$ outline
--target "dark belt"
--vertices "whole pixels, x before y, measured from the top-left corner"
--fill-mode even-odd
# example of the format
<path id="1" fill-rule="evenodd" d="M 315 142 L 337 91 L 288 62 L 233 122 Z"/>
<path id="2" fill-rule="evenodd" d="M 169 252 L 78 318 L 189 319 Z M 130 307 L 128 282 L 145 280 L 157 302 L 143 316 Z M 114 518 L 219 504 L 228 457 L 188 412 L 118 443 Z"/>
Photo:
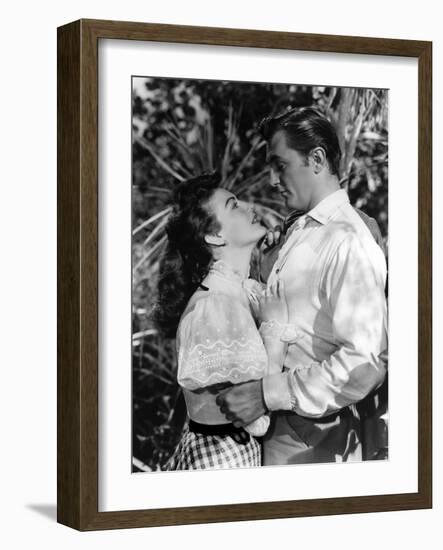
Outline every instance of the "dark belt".
<path id="1" fill-rule="evenodd" d="M 245 430 L 241 427 L 235 427 L 232 423 L 211 425 L 205 424 L 201 424 L 192 420 L 189 421 L 189 431 L 194 433 L 198 433 L 204 435 L 221 435 L 244 434 Z"/>
<path id="2" fill-rule="evenodd" d="M 290 415 L 295 414 L 305 420 L 313 422 L 311 423 L 322 424 L 331 423 L 337 419 L 337 417 L 344 418 L 353 416 L 351 411 L 349 407 L 344 407 L 344 408 L 334 413 L 327 416 L 319 417 L 307 417 L 300 415 L 297 413 L 287 413 Z"/>

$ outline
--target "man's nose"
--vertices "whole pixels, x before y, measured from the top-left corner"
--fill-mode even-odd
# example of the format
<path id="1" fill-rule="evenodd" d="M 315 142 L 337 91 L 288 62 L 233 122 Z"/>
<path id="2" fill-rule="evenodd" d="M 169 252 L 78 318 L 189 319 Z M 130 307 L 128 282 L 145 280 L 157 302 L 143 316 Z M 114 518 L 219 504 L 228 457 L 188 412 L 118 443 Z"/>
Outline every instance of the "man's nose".
<path id="1" fill-rule="evenodd" d="M 270 184 L 272 187 L 276 187 L 280 182 L 280 181 L 279 177 L 275 171 L 271 168 L 270 171 Z"/>

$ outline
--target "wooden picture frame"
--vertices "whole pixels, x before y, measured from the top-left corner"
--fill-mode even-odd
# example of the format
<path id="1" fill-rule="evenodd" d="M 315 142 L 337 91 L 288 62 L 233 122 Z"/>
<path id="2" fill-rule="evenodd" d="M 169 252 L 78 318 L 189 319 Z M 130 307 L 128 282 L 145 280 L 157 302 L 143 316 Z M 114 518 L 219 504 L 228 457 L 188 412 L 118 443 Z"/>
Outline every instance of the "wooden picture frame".
<path id="1" fill-rule="evenodd" d="M 58 433 L 58 522 L 80 530 L 90 530 L 217 522 L 430 508 L 432 504 L 432 358 L 432 42 L 215 28 L 92 20 L 80 20 L 58 28 Z M 414 493 L 222 505 L 106 512 L 98 512 L 98 176 L 98 43 L 100 39 L 130 40 L 245 47 L 410 57 L 419 59 L 418 92 L 419 97 L 418 144 L 419 287 L 418 466 L 418 491 Z"/>

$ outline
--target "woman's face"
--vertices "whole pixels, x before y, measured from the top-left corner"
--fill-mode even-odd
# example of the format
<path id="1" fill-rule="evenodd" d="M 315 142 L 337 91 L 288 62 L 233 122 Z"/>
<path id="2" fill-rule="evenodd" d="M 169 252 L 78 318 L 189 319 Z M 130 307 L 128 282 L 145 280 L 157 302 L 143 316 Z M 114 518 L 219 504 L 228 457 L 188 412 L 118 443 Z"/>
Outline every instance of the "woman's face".
<path id="1" fill-rule="evenodd" d="M 224 240 L 226 245 L 239 248 L 254 244 L 260 240 L 266 233 L 266 228 L 262 225 L 251 204 L 238 200 L 234 194 L 227 190 L 220 188 L 216 189 L 209 202 L 209 206 L 214 213 L 221 226 L 219 234 Z"/>

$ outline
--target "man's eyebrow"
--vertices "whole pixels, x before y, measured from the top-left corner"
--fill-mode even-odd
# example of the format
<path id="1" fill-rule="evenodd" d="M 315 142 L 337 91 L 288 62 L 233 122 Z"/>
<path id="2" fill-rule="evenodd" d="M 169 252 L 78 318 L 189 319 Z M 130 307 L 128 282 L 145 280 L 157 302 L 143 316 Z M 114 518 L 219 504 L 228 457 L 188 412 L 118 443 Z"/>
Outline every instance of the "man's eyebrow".
<path id="1" fill-rule="evenodd" d="M 226 206 L 227 208 L 228 204 L 231 200 L 234 201 L 236 200 L 234 196 L 230 196 L 230 198 L 229 196 L 225 203 L 225 208 Z"/>
<path id="2" fill-rule="evenodd" d="M 280 156 L 276 154 L 273 154 L 268 157 L 268 163 L 272 164 L 273 163 L 278 161 L 282 159 L 281 158 Z"/>

